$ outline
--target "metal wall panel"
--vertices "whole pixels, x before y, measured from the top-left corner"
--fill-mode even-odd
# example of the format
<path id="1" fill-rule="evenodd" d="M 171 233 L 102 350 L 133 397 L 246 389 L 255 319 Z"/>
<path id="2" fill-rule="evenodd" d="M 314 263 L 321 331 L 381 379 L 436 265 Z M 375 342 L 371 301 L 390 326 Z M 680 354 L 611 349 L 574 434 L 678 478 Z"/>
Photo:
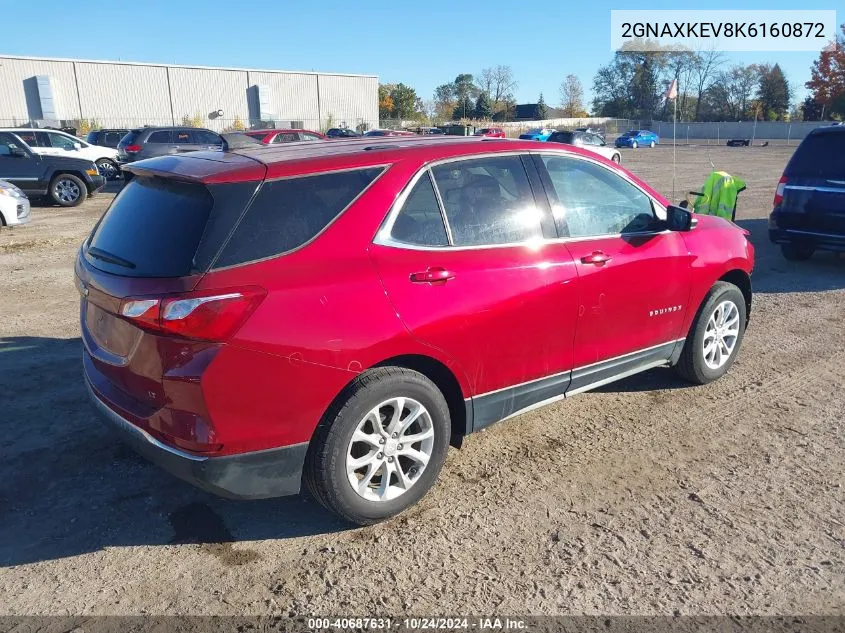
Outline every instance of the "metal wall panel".
<path id="1" fill-rule="evenodd" d="M 184 116 L 194 119 L 198 114 L 202 124 L 213 129 L 230 126 L 236 116 L 245 124 L 249 123 L 248 91 L 252 85 L 267 86 L 265 109 L 283 125 L 295 121 L 309 128 L 324 129 L 329 124 L 355 127 L 362 122 L 373 128 L 378 124 L 377 77 L 260 70 L 171 66 L 138 63 L 35 59 L 0 56 L 0 125 L 21 124 L 35 118 L 32 113 L 40 111 L 35 76 L 49 76 L 55 101 L 57 118 L 65 120 L 89 119 L 104 127 L 180 124 Z M 224 110 L 220 118 L 209 118 L 209 113 Z"/>
<path id="2" fill-rule="evenodd" d="M 315 74 L 249 71 L 249 85 L 267 85 L 269 96 L 269 109 L 274 116 L 275 120 L 286 121 L 298 120 L 302 121 L 306 127 L 318 127 L 318 117 L 317 78 Z"/>
<path id="3" fill-rule="evenodd" d="M 224 120 L 231 121 L 236 115 L 244 122 L 248 122 L 247 90 L 248 84 L 246 71 L 169 67 L 174 114 L 178 125 L 184 116 L 191 118 L 198 115 L 202 118 L 203 126 L 213 129 L 222 129 Z M 222 109 L 224 113 L 221 121 L 208 118 L 209 113 Z"/>
<path id="4" fill-rule="evenodd" d="M 75 62 L 83 117 L 96 120 L 99 124 L 108 127 L 129 127 L 146 125 L 168 125 L 172 123 L 166 71 L 166 67 L 112 63 Z"/>
<path id="5" fill-rule="evenodd" d="M 374 128 L 378 126 L 378 79 L 374 77 L 348 76 L 337 75 L 319 75 L 319 92 L 321 116 L 325 126 L 331 120 L 332 125 L 344 125 L 353 128 L 362 123 Z"/>
<path id="6" fill-rule="evenodd" d="M 77 100 L 73 67 L 72 62 L 23 59 L 3 57 L 0 60 L 0 125 L 10 125 L 13 121 L 23 125 L 40 112 L 40 105 L 37 101 L 31 105 L 32 116 L 27 106 L 27 97 L 23 82 L 40 75 L 45 75 L 51 77 L 55 111 L 59 119 L 79 118 L 79 104 Z M 36 100 L 39 95 L 33 95 Z"/>

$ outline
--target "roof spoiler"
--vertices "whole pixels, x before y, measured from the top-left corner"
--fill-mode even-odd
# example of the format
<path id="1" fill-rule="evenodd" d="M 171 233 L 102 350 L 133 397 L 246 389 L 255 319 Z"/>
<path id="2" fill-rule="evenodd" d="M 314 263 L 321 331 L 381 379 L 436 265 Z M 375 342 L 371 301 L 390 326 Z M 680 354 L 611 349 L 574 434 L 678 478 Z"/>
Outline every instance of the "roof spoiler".
<path id="1" fill-rule="evenodd" d="M 225 152 L 237 149 L 248 149 L 263 145 L 259 140 L 240 132 L 232 132 L 230 133 L 222 133 L 221 136 L 223 142 L 222 149 Z"/>

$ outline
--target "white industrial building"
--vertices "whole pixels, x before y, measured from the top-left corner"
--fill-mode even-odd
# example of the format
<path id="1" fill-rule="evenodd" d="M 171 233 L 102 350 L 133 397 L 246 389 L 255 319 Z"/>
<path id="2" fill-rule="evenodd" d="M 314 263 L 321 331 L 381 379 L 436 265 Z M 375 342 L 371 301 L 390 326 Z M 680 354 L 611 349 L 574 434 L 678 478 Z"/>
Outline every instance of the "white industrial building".
<path id="1" fill-rule="evenodd" d="M 148 125 L 179 125 L 188 120 L 217 131 L 232 127 L 236 120 L 248 127 L 301 127 L 320 130 L 333 126 L 372 128 L 378 125 L 378 76 L 329 73 L 187 66 L 147 63 L 41 58 L 0 55 L 0 126 L 40 125 L 78 126 L 82 121 L 100 128 L 127 128 Z"/>

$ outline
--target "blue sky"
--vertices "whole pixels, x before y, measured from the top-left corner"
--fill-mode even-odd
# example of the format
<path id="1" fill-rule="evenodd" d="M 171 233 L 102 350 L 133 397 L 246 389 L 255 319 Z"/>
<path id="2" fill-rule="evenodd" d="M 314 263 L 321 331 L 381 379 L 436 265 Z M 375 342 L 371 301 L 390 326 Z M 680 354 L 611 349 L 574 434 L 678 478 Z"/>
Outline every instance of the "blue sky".
<path id="1" fill-rule="evenodd" d="M 322 0 L 317 2 L 253 0 L 238 2 L 214 0 L 143 0 L 136 3 L 75 1 L 71 10 L 65 0 L 39 0 L 36 29 L 6 28 L 0 43 L 0 53 L 39 56 L 126 60 L 242 67 L 378 74 L 382 82 L 406 82 L 424 99 L 431 99 L 434 88 L 463 72 L 475 74 L 488 65 L 510 64 L 519 83 L 516 95 L 518 102 L 534 102 L 541 91 L 552 106 L 559 102 L 559 85 L 565 74 L 576 73 L 589 94 L 596 69 L 611 58 L 609 36 L 611 8 L 679 9 L 677 3 L 654 0 L 626 6 L 597 0 L 585 4 L 543 0 L 521 3 L 512 0 L 399 2 Z M 815 53 L 738 53 L 728 56 L 731 62 L 778 62 L 801 97 Z M 750 0 L 740 3 L 711 0 L 691 9 L 797 9 L 796 3 L 782 0 Z M 0 12 L 21 11 L 15 0 L 0 0 Z M 830 2 L 815 9 L 833 9 Z"/>

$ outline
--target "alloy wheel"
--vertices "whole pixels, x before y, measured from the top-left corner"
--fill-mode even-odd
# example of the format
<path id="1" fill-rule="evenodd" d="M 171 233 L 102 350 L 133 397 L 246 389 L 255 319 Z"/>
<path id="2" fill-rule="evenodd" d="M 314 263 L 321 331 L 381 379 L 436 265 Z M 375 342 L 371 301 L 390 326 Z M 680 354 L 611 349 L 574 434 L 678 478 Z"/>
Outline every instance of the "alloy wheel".
<path id="1" fill-rule="evenodd" d="M 73 203 L 80 197 L 81 191 L 77 183 L 69 179 L 60 179 L 55 183 L 54 188 L 55 195 L 63 202 L 68 203 Z"/>
<path id="2" fill-rule="evenodd" d="M 383 502 L 395 499 L 409 490 L 419 479 L 433 454 L 435 433 L 431 415 L 419 401 L 405 397 L 394 397 L 379 404 L 369 411 L 356 427 L 347 449 L 346 470 L 349 483 L 359 496 L 369 501 Z"/>
<path id="3" fill-rule="evenodd" d="M 117 169 L 111 161 L 105 160 L 95 163 L 101 175 L 108 179 L 113 179 L 117 174 Z"/>
<path id="4" fill-rule="evenodd" d="M 739 309 L 733 301 L 727 300 L 718 304 L 709 319 L 704 333 L 702 351 L 705 363 L 709 369 L 719 369 L 729 360 L 734 351 L 738 340 L 740 329 L 740 316 Z"/>

